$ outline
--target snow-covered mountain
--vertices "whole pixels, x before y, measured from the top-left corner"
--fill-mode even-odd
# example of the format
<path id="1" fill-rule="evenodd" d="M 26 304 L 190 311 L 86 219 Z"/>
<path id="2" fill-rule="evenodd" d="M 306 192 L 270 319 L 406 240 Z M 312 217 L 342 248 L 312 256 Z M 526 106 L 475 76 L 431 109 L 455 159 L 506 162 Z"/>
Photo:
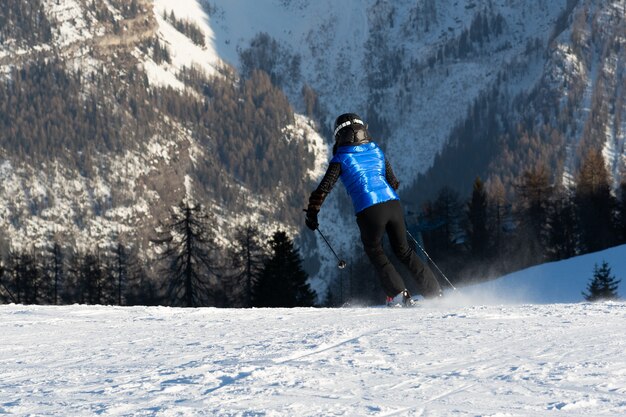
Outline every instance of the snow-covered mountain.
<path id="1" fill-rule="evenodd" d="M 335 116 L 349 110 L 365 116 L 376 138 L 382 142 L 400 178 L 403 199 L 415 203 L 431 197 L 438 187 L 453 186 L 466 195 L 477 174 L 490 181 L 497 176 L 510 190 L 515 175 L 539 162 L 549 164 L 557 175 L 556 182 L 573 183 L 581 156 L 589 146 L 601 146 L 617 187 L 624 171 L 625 105 L 622 91 L 626 81 L 624 46 L 626 21 L 621 1 L 417 1 L 373 1 L 325 2 L 280 1 L 256 3 L 260 6 L 244 9 L 236 2 L 205 2 L 215 37 L 216 50 L 221 57 L 244 71 L 249 63 L 242 51 L 263 51 L 260 32 L 275 40 L 286 62 L 296 56 L 300 71 L 290 79 L 284 63 L 260 62 L 264 69 L 284 80 L 284 87 L 295 104 L 301 102 L 300 85 L 312 86 L 322 106 L 318 113 L 323 127 L 330 127 Z M 333 243 L 343 255 L 352 257 L 358 234 L 341 189 L 331 197 L 321 216 L 321 228 L 332 233 Z M 335 276 L 333 254 L 318 240 L 318 250 L 312 254 L 323 259 L 320 277 Z M 470 143 L 460 147 L 457 142 L 469 139 Z M 495 127 L 484 127 L 493 119 Z M 478 104 L 486 103 L 487 111 Z"/>
<path id="2" fill-rule="evenodd" d="M 7 246 L 43 245 L 53 235 L 83 246 L 104 245 L 121 235 L 147 251 L 150 232 L 171 206 L 187 196 L 206 202 L 218 216 L 222 244 L 228 243 L 233 225 L 253 219 L 268 233 L 280 225 L 296 237 L 302 229 L 300 217 L 310 189 L 323 172 L 328 156 L 328 131 L 336 115 L 348 111 L 360 113 L 369 123 L 372 133 L 381 141 L 401 180 L 403 198 L 418 202 L 425 187 L 453 178 L 460 187 L 471 183 L 477 172 L 439 162 L 456 147 L 455 128 L 464 124 L 479 127 L 476 102 L 492 94 L 499 133 L 506 134 L 524 123 L 525 131 L 509 138 L 515 155 L 501 155 L 496 140 L 475 133 L 470 155 L 463 149 L 462 159 L 479 161 L 472 168 L 485 177 L 502 174 L 494 169 L 510 159 L 525 162 L 534 151 L 524 147 L 522 135 L 556 138 L 553 162 L 565 182 L 573 180 L 581 147 L 600 142 L 617 184 L 622 171 L 626 125 L 623 0 L 582 1 L 452 0 L 386 1 L 378 0 L 322 1 L 113 0 L 102 2 L 44 0 L 32 3 L 30 13 L 7 13 L 2 17 L 16 26 L 37 28 L 29 35 L 7 24 L 0 50 L 0 73 L 9 81 L 14 71 L 35 60 L 58 58 L 68 72 L 80 73 L 80 97 L 95 97 L 121 121 L 137 119 L 137 106 L 152 114 L 148 133 L 128 128 L 131 140 L 113 153 L 107 149 L 79 150 L 76 160 L 88 153 L 98 162 L 87 170 L 65 165 L 62 159 L 30 160 L 27 148 L 14 153 L 0 146 L 0 226 Z M 259 191 L 244 175 L 264 167 L 217 154 L 226 144 L 219 122 L 212 121 L 201 129 L 187 120 L 180 104 L 196 101 L 206 106 L 221 100 L 217 88 L 207 88 L 207 78 L 239 86 L 257 67 L 269 73 L 273 85 L 285 92 L 293 109 L 274 128 L 285 143 L 279 156 L 263 155 L 269 165 L 299 166 L 296 180 L 284 169 L 274 183 L 284 185 Z M 339 186 L 329 199 L 320 217 L 322 230 L 327 231 L 338 252 L 351 256 L 357 234 L 350 205 Z M 335 260 L 319 238 L 306 231 L 299 238 L 317 289 L 324 292 L 325 284 L 336 277 Z M 98 78 L 118 80 L 117 87 L 98 94 Z M 229 109 L 246 100 L 240 96 L 222 106 Z M 142 94 L 134 104 L 127 98 Z M 428 173 L 426 186 L 419 175 Z M 10 1 L 7 11 L 20 3 Z M 140 78 L 147 88 L 136 87 Z M 252 100 L 257 107 L 263 100 Z"/>
<path id="3" fill-rule="evenodd" d="M 34 116 L 48 117 L 38 104 L 46 101 L 45 86 L 36 91 L 36 86 L 43 83 L 35 74 L 51 62 L 57 74 L 70 74 L 69 84 L 76 92 L 75 102 L 91 100 L 103 123 L 123 127 L 123 132 L 105 132 L 96 138 L 78 135 L 73 141 L 54 136 L 47 131 L 56 120 L 42 123 L 42 146 L 36 140 L 22 141 L 19 130 L 0 145 L 0 226 L 4 248 L 42 247 L 57 239 L 78 249 L 103 247 L 120 238 L 149 255 L 148 241 L 159 221 L 166 219 L 169 208 L 185 198 L 203 203 L 218 218 L 218 240 L 226 246 L 236 225 L 251 221 L 258 223 L 266 236 L 280 227 L 295 236 L 300 227 L 293 220 L 294 205 L 289 190 L 251 184 L 235 172 L 242 171 L 251 177 L 265 172 L 254 161 L 236 168 L 215 150 L 229 137 L 221 135 L 218 120 L 207 120 L 203 132 L 186 119 L 180 105 L 200 106 L 207 98 L 208 83 L 217 90 L 222 85 L 232 85 L 231 94 L 250 94 L 255 101 L 264 93 L 258 85 L 244 87 L 235 73 L 220 57 L 215 49 L 213 31 L 203 7 L 196 1 L 133 1 L 89 2 L 71 1 L 9 2 L 1 17 L 8 23 L 3 27 L 0 54 L 0 72 L 6 91 L 2 106 L 11 106 L 14 101 L 28 110 L 23 113 L 5 113 L 6 129 L 19 124 L 28 127 L 28 120 L 21 120 L 35 102 Z M 325 156 L 326 149 L 313 121 L 290 110 L 274 126 L 261 126 L 277 136 L 272 138 L 284 152 L 295 151 Z M 298 186 L 318 177 L 320 164 L 302 160 L 296 167 L 297 176 L 288 183 L 302 194 Z M 100 123 L 80 114 L 66 123 L 77 131 L 83 123 L 94 127 Z M 249 107 L 263 111 L 273 106 L 271 99 L 281 99 L 276 91 L 263 103 L 245 103 Z M 13 97 L 21 90 L 18 81 L 35 91 L 21 102 Z M 218 117 L 228 113 L 237 125 L 237 112 L 223 107 L 217 109 Z M 281 156 L 260 154 L 268 165 L 275 165 Z M 72 100 L 59 113 L 73 111 Z M 287 180 L 279 174 L 265 182 Z M 33 32 L 26 33 L 20 28 L 34 25 Z M 234 97 L 241 103 L 247 96 Z M 268 151 L 261 146 L 257 152 Z"/>
<path id="4" fill-rule="evenodd" d="M 565 8 L 565 1 L 502 1 L 460 2 L 456 0 L 432 1 L 405 1 L 389 2 L 376 0 L 335 2 L 328 0 L 316 2 L 296 1 L 260 1 L 252 11 L 236 2 L 207 2 L 211 7 L 210 22 L 214 30 L 216 48 L 220 56 L 237 66 L 241 65 L 238 51 L 249 47 L 250 41 L 259 33 L 267 33 L 294 54 L 300 56 L 301 79 L 313 87 L 327 111 L 327 126 L 342 112 L 353 111 L 366 117 L 379 133 L 391 160 L 402 175 L 404 185 L 409 185 L 417 173 L 422 172 L 431 165 L 435 154 L 443 147 L 455 123 L 464 118 L 471 103 L 495 82 L 499 74 L 513 65 L 533 65 L 508 84 L 512 91 L 528 91 L 540 80 L 542 62 L 533 62 L 524 56 L 530 40 L 538 40 L 545 46 L 553 33 L 555 21 Z M 442 64 L 437 62 L 439 53 L 447 46 L 457 48 L 457 42 L 479 14 L 487 23 L 480 29 L 486 33 L 476 56 L 456 57 Z"/>

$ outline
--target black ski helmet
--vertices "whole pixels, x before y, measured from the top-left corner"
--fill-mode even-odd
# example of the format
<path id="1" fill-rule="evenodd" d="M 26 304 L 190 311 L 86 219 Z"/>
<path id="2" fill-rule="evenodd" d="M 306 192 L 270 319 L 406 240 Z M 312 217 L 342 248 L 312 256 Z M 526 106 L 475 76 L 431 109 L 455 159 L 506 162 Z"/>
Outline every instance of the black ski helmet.
<path id="1" fill-rule="evenodd" d="M 362 143 L 369 141 L 369 135 L 367 131 L 367 126 L 360 116 L 354 113 L 345 113 L 336 118 L 334 129 L 334 134 L 335 142 L 339 145 L 344 145 Z"/>

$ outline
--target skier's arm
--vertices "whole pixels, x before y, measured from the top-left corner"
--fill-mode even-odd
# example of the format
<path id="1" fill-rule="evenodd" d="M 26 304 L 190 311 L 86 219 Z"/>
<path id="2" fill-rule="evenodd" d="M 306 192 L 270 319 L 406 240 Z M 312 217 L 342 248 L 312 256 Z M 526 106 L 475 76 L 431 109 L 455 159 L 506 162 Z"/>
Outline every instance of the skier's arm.
<path id="1" fill-rule="evenodd" d="M 319 212 L 326 197 L 330 192 L 334 186 L 341 174 L 341 164 L 336 162 L 331 162 L 324 176 L 316 190 L 313 191 L 310 196 L 307 211 Z"/>
<path id="2" fill-rule="evenodd" d="M 395 190 L 397 190 L 399 186 L 399 182 L 394 173 L 391 166 L 390 162 L 385 157 L 385 173 L 386 179 L 390 186 Z"/>

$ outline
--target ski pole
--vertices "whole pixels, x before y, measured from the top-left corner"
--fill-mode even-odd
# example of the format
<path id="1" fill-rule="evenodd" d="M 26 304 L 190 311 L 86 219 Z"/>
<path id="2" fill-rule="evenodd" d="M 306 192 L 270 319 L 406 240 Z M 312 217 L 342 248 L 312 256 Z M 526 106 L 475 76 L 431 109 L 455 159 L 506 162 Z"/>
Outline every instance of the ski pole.
<path id="1" fill-rule="evenodd" d="M 441 270 L 434 261 L 429 255 L 426 251 L 412 235 L 407 229 L 407 232 L 408 236 L 412 239 L 417 246 L 426 256 L 430 262 L 434 265 L 437 270 L 455 292 L 457 289 L 451 282 L 447 277 Z"/>
<path id="2" fill-rule="evenodd" d="M 329 242 L 326 238 L 322 233 L 319 228 L 316 229 L 327 245 L 338 261 L 338 268 L 343 270 L 346 266 L 346 262 L 343 260 L 339 258 L 339 257 Z"/>

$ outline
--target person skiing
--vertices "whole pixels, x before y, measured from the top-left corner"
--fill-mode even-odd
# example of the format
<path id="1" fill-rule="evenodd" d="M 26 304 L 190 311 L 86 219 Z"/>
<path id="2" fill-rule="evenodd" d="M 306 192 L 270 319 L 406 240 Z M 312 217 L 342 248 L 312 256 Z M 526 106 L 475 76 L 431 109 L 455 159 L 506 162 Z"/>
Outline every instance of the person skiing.
<path id="1" fill-rule="evenodd" d="M 335 120 L 333 155 L 326 172 L 317 188 L 311 193 L 306 211 L 305 225 L 314 232 L 318 227 L 318 214 L 326 197 L 330 193 L 336 182 L 340 177 L 352 201 L 365 252 L 375 268 L 388 300 L 388 305 L 397 306 L 412 306 L 413 302 L 402 278 L 385 253 L 382 246 L 382 239 L 386 231 L 394 253 L 398 259 L 407 266 L 417 284 L 418 290 L 425 298 L 439 297 L 442 293 L 439 283 L 430 269 L 416 254 L 408 244 L 403 211 L 397 192 L 399 182 L 395 176 L 389 162 L 382 151 L 369 135 L 366 125 L 358 115 L 353 113 L 344 113 Z"/>

